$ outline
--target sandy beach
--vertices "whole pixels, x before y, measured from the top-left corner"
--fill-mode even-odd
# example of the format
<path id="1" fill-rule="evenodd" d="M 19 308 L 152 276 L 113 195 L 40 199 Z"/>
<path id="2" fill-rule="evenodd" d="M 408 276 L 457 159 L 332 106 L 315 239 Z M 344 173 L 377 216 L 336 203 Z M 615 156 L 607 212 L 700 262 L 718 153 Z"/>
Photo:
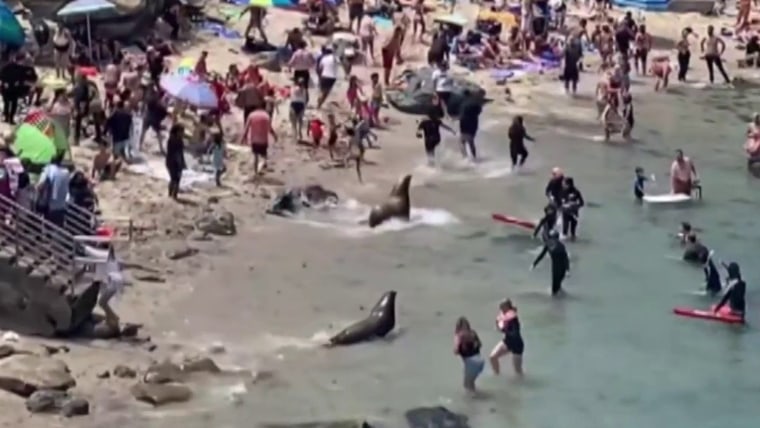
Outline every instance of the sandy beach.
<path id="1" fill-rule="evenodd" d="M 353 168 L 332 167 L 327 151 L 293 143 L 284 99 L 274 120 L 279 141 L 270 148 L 270 169 L 261 183 L 253 183 L 250 152 L 238 146 L 242 125 L 238 108 L 222 120 L 229 146 L 224 187 L 218 188 L 211 182 L 195 185 L 181 193 L 183 204 L 166 198 L 166 181 L 124 170 L 117 180 L 99 183 L 96 188 L 104 218 L 130 218 L 136 229 L 133 240 L 116 245 L 120 260 L 136 268 L 126 269 L 130 285 L 113 305 L 123 322 L 143 323 L 142 336 L 150 336 L 150 342 L 137 345 L 110 341 L 55 341 L 24 337 L 15 342 L 38 352 L 40 343 L 68 348 L 54 356 L 67 364 L 77 382 L 73 392 L 89 400 L 92 415 L 71 420 L 26 412 L 22 398 L 0 391 L 0 426 L 47 427 L 67 426 L 88 427 L 250 426 L 270 420 L 251 420 L 245 425 L 223 418 L 230 408 L 252 406 L 257 394 L 285 397 L 276 412 L 287 414 L 291 408 L 295 420 L 314 415 L 330 417 L 330 409 L 314 409 L 297 386 L 288 384 L 286 370 L 330 373 L 317 384 L 339 372 L 362 371 L 382 361 L 349 357 L 344 349 L 335 358 L 319 346 L 333 331 L 372 304 L 381 291 L 404 284 L 412 302 L 400 310 L 407 326 L 429 322 L 420 314 L 445 313 L 447 330 L 456 311 L 451 302 L 499 299 L 483 291 L 436 290 L 429 284 L 409 284 L 409 278 L 437 268 L 416 251 L 406 229 L 362 235 L 361 239 L 326 238 L 324 230 L 295 224 L 265 213 L 273 198 L 283 187 L 317 183 L 367 207 L 382 202 L 400 175 L 413 173 L 413 207 L 430 209 L 425 215 L 442 211 L 462 224 L 468 218 L 438 204 L 442 194 L 461 191 L 459 182 L 449 182 L 425 168 L 422 142 L 414 136 L 418 118 L 385 108 L 386 128 L 378 131 L 379 150 L 367 150 L 363 184 L 358 183 Z M 485 109 L 483 127 L 496 139 L 504 137 L 509 122 L 516 113 L 524 115 L 529 128 L 539 122 L 555 135 L 584 133 L 592 141 L 602 134 L 593 103 L 596 72 L 583 72 L 580 95 L 566 102 L 547 103 L 563 91 L 555 74 L 537 75 L 507 83 L 513 98 L 507 101 L 503 86 L 494 84 L 487 71 L 472 72 L 455 66 L 452 73 L 483 85 L 492 101 Z M 158 360 L 178 361 L 192 356 L 210 356 L 221 368 L 250 371 L 250 375 L 200 378 L 189 382 L 195 395 L 191 402 L 156 410 L 131 398 L 129 390 L 135 379 L 99 376 L 123 363 L 141 373 Z M 694 14 L 644 13 L 647 29 L 656 38 L 654 54 L 675 55 L 673 47 L 683 28 L 690 25 L 701 38 L 707 25 L 731 27 L 732 18 L 710 18 Z M 182 54 L 171 58 L 174 63 L 208 50 L 210 69 L 224 74 L 231 63 L 244 65 L 250 60 L 239 51 L 240 40 L 228 40 L 201 33 L 182 45 Z M 235 237 L 198 238 L 195 222 L 207 207 L 233 212 L 238 232 Z M 276 44 L 284 41 L 286 30 L 299 25 L 304 14 L 271 8 L 265 29 Z M 702 90 L 672 79 L 670 89 L 655 94 L 652 78 L 636 78 L 633 95 L 651 101 L 687 91 Z M 735 68 L 742 54 L 728 39 L 725 58 L 729 75 L 751 82 L 760 79 L 759 72 Z M 343 391 L 359 388 L 395 390 L 392 381 L 376 373 L 340 385 Z M 554 157 L 542 152 L 542 166 L 516 183 L 539 193 Z M 406 42 L 403 68 L 417 69 L 425 63 L 426 45 Z M 73 161 L 88 170 L 96 147 L 86 142 L 72 149 Z M 327 103 L 339 114 L 346 114 L 345 83 L 341 78 Z M 462 203 L 476 205 L 483 199 L 504 199 L 502 206 L 518 195 L 460 194 Z M 693 57 L 690 81 L 707 81 L 702 61 Z M 161 166 L 154 136 L 146 139 L 146 157 Z M 274 85 L 289 85 L 289 73 L 263 73 Z M 358 66 L 353 73 L 366 83 L 379 68 Z M 462 4 L 457 11 L 471 20 L 476 16 L 478 5 Z M 594 158 L 607 147 L 601 142 L 580 148 Z M 415 345 L 403 336 L 399 342 L 381 346 L 385 358 L 393 357 L 387 347 Z M 196 254 L 173 261 L 170 255 L 191 248 Z M 599 58 L 591 57 L 583 60 L 589 70 L 596 70 Z M 533 215 L 535 207 L 515 207 L 518 214 Z M 238 32 L 245 29 L 244 19 L 231 24 Z M 310 106 L 306 117 L 323 113 Z M 439 339 L 449 347 L 449 336 Z M 543 152 L 540 141 L 533 151 Z M 363 258 L 372 260 L 362 269 Z M 505 139 L 503 158 L 508 158 Z M 382 401 L 380 392 L 371 398 Z M 521 422 L 513 426 L 536 426 Z M 344 417 L 366 417 L 358 413 Z"/>

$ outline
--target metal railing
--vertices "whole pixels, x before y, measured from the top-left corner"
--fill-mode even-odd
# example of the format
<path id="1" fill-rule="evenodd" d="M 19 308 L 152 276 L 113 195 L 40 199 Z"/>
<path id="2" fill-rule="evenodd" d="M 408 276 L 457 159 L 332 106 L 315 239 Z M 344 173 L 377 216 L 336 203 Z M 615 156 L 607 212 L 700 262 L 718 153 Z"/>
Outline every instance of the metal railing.
<path id="1" fill-rule="evenodd" d="M 21 206 L 4 196 L 0 196 L 0 253 L 4 253 L 10 260 L 11 264 L 24 268 L 29 275 L 36 274 L 41 276 L 48 280 L 57 279 L 64 283 L 69 285 L 73 284 L 78 270 L 75 262 L 79 244 L 73 234 L 45 219 L 41 216 Z"/>
<path id="2" fill-rule="evenodd" d="M 129 240 L 133 238 L 134 226 L 132 219 L 128 217 L 118 218 L 113 218 L 109 217 L 105 219 L 86 209 L 69 201 L 67 208 L 64 225 L 65 229 L 75 235 L 86 236 L 90 236 L 95 234 L 99 226 L 105 223 L 114 226 L 120 233 L 126 229 L 126 234 Z"/>

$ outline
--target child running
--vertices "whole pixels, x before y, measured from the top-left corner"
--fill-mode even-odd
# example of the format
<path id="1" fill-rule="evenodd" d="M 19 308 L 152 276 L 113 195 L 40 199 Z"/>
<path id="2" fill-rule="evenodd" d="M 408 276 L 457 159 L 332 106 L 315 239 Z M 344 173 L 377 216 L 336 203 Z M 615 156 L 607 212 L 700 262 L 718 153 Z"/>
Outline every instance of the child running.
<path id="1" fill-rule="evenodd" d="M 419 123 L 417 131 L 417 138 L 423 138 L 424 144 L 429 166 L 434 166 L 435 150 L 441 140 L 440 129 L 441 127 L 449 131 L 452 135 L 456 135 L 456 132 L 450 127 L 441 121 L 440 115 L 438 115 L 432 108 L 428 113 L 427 117 Z"/>

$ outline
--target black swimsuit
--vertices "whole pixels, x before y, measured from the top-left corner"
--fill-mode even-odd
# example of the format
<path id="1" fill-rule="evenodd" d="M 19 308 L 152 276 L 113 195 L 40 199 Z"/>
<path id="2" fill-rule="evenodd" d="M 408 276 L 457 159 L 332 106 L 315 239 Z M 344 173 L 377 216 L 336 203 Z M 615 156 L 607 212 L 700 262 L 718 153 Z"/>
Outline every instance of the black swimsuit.
<path id="1" fill-rule="evenodd" d="M 466 337 L 462 337 L 459 344 L 457 351 L 460 357 L 464 359 L 481 354 L 480 353 L 480 343 L 479 339 L 476 334 L 472 333 L 474 335 Z"/>
<path id="2" fill-rule="evenodd" d="M 515 316 L 505 322 L 504 331 L 503 329 L 504 335 L 503 342 L 509 351 L 515 355 L 522 355 L 524 351 L 524 343 L 521 336 L 519 319 Z"/>

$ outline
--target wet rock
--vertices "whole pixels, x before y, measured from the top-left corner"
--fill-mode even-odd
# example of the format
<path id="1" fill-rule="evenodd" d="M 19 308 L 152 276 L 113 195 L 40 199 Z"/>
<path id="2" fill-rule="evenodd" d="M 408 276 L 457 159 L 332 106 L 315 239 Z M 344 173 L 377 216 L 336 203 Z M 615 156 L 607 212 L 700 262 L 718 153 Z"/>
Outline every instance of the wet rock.
<path id="1" fill-rule="evenodd" d="M 135 378 L 137 374 L 135 370 L 131 368 L 124 365 L 117 365 L 113 370 L 114 376 L 120 378 Z"/>
<path id="2" fill-rule="evenodd" d="M 0 360 L 0 389 L 26 397 L 38 390 L 64 390 L 73 387 L 76 383 L 65 363 L 55 359 L 31 355 L 14 355 Z"/>
<path id="3" fill-rule="evenodd" d="M 138 274 L 134 276 L 134 278 L 139 281 L 158 283 L 164 283 L 166 282 L 165 278 L 162 277 L 157 275 L 151 274 Z"/>
<path id="4" fill-rule="evenodd" d="M 111 375 L 109 371 L 107 369 L 96 374 L 96 377 L 100 379 L 106 379 L 110 378 Z"/>
<path id="5" fill-rule="evenodd" d="M 1 346 L 0 344 L 0 359 L 5 358 L 15 353 L 15 349 L 10 345 L 6 344 L 2 344 Z"/>
<path id="6" fill-rule="evenodd" d="M 207 347 L 206 351 L 207 353 L 217 355 L 222 354 L 226 352 L 226 349 L 223 343 L 219 342 L 215 342 L 213 343 Z"/>
<path id="7" fill-rule="evenodd" d="M 192 391 L 187 386 L 174 383 L 155 384 L 139 383 L 133 386 L 130 391 L 134 398 L 140 401 L 146 402 L 155 406 L 159 406 L 171 403 L 187 402 L 192 396 Z"/>
<path id="8" fill-rule="evenodd" d="M 154 364 L 147 369 L 143 377 L 143 382 L 150 384 L 160 384 L 174 382 L 182 382 L 186 377 L 181 367 L 169 361 L 166 361 Z"/>
<path id="9" fill-rule="evenodd" d="M 186 246 L 184 247 L 167 251 L 166 256 L 169 260 L 173 260 L 174 261 L 179 260 L 190 257 L 198 253 L 197 249 L 190 247 Z"/>
<path id="10" fill-rule="evenodd" d="M 435 407 L 421 407 L 412 409 L 405 412 L 405 417 L 407 421 L 409 428 L 470 428 L 466 417 L 462 415 L 454 413 L 441 406 Z"/>
<path id="11" fill-rule="evenodd" d="M 228 236 L 235 236 L 237 231 L 236 228 L 235 218 L 232 213 L 219 207 L 216 207 L 205 212 L 195 221 L 195 228 L 200 231 L 211 235 Z"/>
<path id="12" fill-rule="evenodd" d="M 195 358 L 190 358 L 185 360 L 182 364 L 181 369 L 183 373 L 211 373 L 215 374 L 221 372 L 221 370 L 213 360 L 207 357 L 199 357 Z"/>
<path id="13" fill-rule="evenodd" d="M 89 402 L 82 398 L 68 398 L 63 404 L 60 410 L 60 414 L 65 417 L 83 416 L 89 414 Z"/>
<path id="14" fill-rule="evenodd" d="M 26 399 L 25 404 L 28 411 L 32 413 L 51 413 L 59 411 L 62 407 L 64 402 L 68 398 L 68 394 L 64 391 L 54 390 L 38 390 L 33 393 Z"/>

